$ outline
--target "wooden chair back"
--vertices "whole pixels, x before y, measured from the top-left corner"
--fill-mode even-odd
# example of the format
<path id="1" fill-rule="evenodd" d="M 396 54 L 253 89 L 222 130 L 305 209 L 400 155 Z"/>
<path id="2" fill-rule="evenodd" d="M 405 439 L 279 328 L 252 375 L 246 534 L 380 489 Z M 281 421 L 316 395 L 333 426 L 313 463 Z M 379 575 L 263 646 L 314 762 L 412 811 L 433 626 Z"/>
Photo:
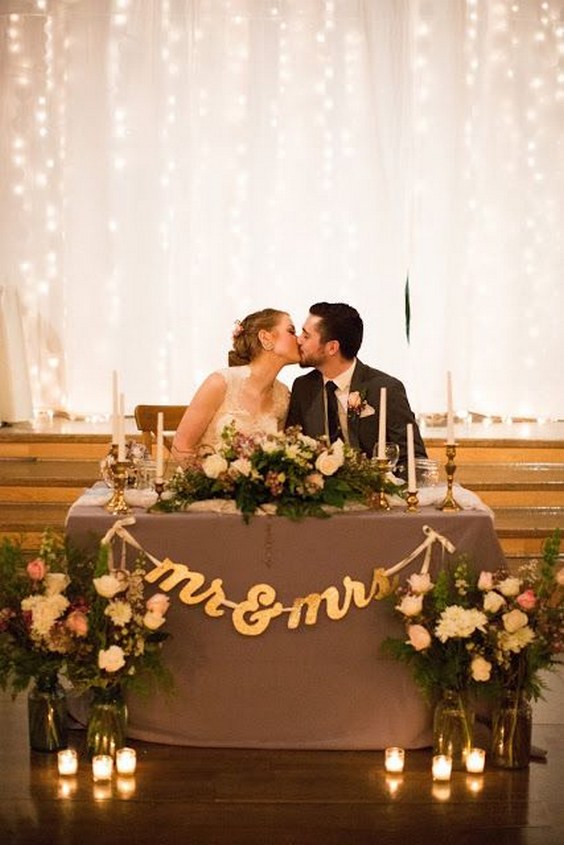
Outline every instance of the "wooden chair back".
<path id="1" fill-rule="evenodd" d="M 158 413 L 163 411 L 163 429 L 164 433 L 163 440 L 165 446 L 170 452 L 172 447 L 172 437 L 167 437 L 165 432 L 175 432 L 182 418 L 187 406 L 185 405 L 137 405 L 134 410 L 134 415 L 137 427 L 142 432 L 142 441 L 149 451 L 151 451 L 152 445 L 156 441 Z"/>

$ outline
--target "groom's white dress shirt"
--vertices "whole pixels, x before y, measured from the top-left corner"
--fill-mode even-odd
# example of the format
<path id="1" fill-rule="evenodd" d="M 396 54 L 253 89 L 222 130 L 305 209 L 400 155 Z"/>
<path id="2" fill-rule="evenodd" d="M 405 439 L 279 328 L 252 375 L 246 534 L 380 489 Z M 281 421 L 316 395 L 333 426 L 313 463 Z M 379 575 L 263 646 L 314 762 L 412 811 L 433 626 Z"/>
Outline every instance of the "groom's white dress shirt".
<path id="1" fill-rule="evenodd" d="M 335 393 L 337 400 L 337 404 L 339 417 L 339 421 L 345 442 L 349 443 L 348 434 L 348 400 L 353 373 L 356 365 L 356 358 L 349 368 L 336 377 L 331 379 L 324 376 L 323 381 L 324 388 L 328 381 L 334 382 L 337 386 Z M 324 389 L 325 424 L 325 432 L 327 436 L 329 435 L 326 394 Z"/>

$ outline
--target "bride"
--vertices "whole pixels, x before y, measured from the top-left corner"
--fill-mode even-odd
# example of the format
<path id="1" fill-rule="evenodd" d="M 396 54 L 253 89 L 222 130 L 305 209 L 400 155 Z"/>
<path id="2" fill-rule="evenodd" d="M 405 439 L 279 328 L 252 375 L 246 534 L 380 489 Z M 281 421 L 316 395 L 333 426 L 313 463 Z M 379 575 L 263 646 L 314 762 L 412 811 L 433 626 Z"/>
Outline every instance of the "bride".
<path id="1" fill-rule="evenodd" d="M 268 308 L 251 314 L 236 324 L 233 334 L 233 348 L 229 353 L 229 367 L 210 374 L 196 392 L 179 425 L 173 441 L 172 455 L 181 465 L 187 463 L 201 445 L 215 448 L 221 444 L 221 433 L 224 427 L 232 422 L 244 433 L 277 431 L 284 427 L 289 401 L 289 389 L 276 378 L 283 366 L 299 363 L 300 358 L 295 328 L 287 312 Z"/>

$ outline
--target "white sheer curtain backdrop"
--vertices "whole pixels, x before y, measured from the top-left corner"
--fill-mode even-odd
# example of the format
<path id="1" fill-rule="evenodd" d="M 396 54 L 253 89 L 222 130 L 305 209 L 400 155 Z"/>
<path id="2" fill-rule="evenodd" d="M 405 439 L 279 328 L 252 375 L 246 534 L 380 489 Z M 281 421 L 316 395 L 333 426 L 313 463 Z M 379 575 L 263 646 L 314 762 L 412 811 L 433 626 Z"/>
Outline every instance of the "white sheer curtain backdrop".
<path id="1" fill-rule="evenodd" d="M 560 371 L 562 356 L 562 141 L 564 94 L 564 11 L 559 0 L 143 0 L 0 0 L 0 277 L 18 289 L 23 309 L 35 409 L 64 409 L 77 414 L 104 414 L 110 411 L 112 369 L 118 371 L 128 410 L 139 402 L 185 402 L 208 371 L 225 364 L 233 320 L 263 306 L 286 308 L 300 326 L 310 303 L 320 299 L 348 301 L 359 308 L 367 324 L 361 358 L 404 379 L 417 412 L 444 410 L 446 369 L 452 369 L 456 409 L 506 415 L 564 418 Z M 411 299 L 411 341 L 405 334 L 404 289 L 408 274 Z M 288 383 L 300 372 L 294 367 L 283 374 Z"/>

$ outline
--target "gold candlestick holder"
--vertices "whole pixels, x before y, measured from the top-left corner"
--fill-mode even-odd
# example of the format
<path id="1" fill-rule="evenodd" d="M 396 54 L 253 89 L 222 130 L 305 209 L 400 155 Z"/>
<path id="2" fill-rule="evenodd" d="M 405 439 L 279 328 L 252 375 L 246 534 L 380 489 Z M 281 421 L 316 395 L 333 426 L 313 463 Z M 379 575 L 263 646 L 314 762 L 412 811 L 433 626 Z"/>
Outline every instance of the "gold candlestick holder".
<path id="1" fill-rule="evenodd" d="M 417 491 L 408 491 L 406 496 L 407 508 L 407 512 L 417 512 L 419 509 L 419 504 L 418 495 Z"/>
<path id="2" fill-rule="evenodd" d="M 384 491 L 385 479 L 386 475 L 390 468 L 389 460 L 378 458 L 376 460 L 377 471 L 378 469 L 379 490 L 374 492 L 371 498 L 371 507 L 375 510 L 390 510 L 390 505 L 387 497 Z"/>
<path id="3" fill-rule="evenodd" d="M 124 493 L 127 483 L 129 461 L 116 461 L 113 465 L 112 469 L 113 473 L 113 492 L 111 498 L 105 507 L 108 512 L 114 515 L 122 515 L 128 513 L 130 509 L 125 501 Z"/>
<path id="4" fill-rule="evenodd" d="M 165 483 L 163 479 L 159 479 L 154 482 L 154 487 L 155 491 L 157 494 L 158 500 L 160 500 L 162 496 L 163 492 L 165 488 Z"/>
<path id="5" fill-rule="evenodd" d="M 453 480 L 456 469 L 456 465 L 454 461 L 456 454 L 456 446 L 447 444 L 446 448 L 447 462 L 445 466 L 447 478 L 447 490 L 446 495 L 443 501 L 437 508 L 443 511 L 460 511 L 461 509 L 460 505 L 456 502 L 452 492 Z"/>

